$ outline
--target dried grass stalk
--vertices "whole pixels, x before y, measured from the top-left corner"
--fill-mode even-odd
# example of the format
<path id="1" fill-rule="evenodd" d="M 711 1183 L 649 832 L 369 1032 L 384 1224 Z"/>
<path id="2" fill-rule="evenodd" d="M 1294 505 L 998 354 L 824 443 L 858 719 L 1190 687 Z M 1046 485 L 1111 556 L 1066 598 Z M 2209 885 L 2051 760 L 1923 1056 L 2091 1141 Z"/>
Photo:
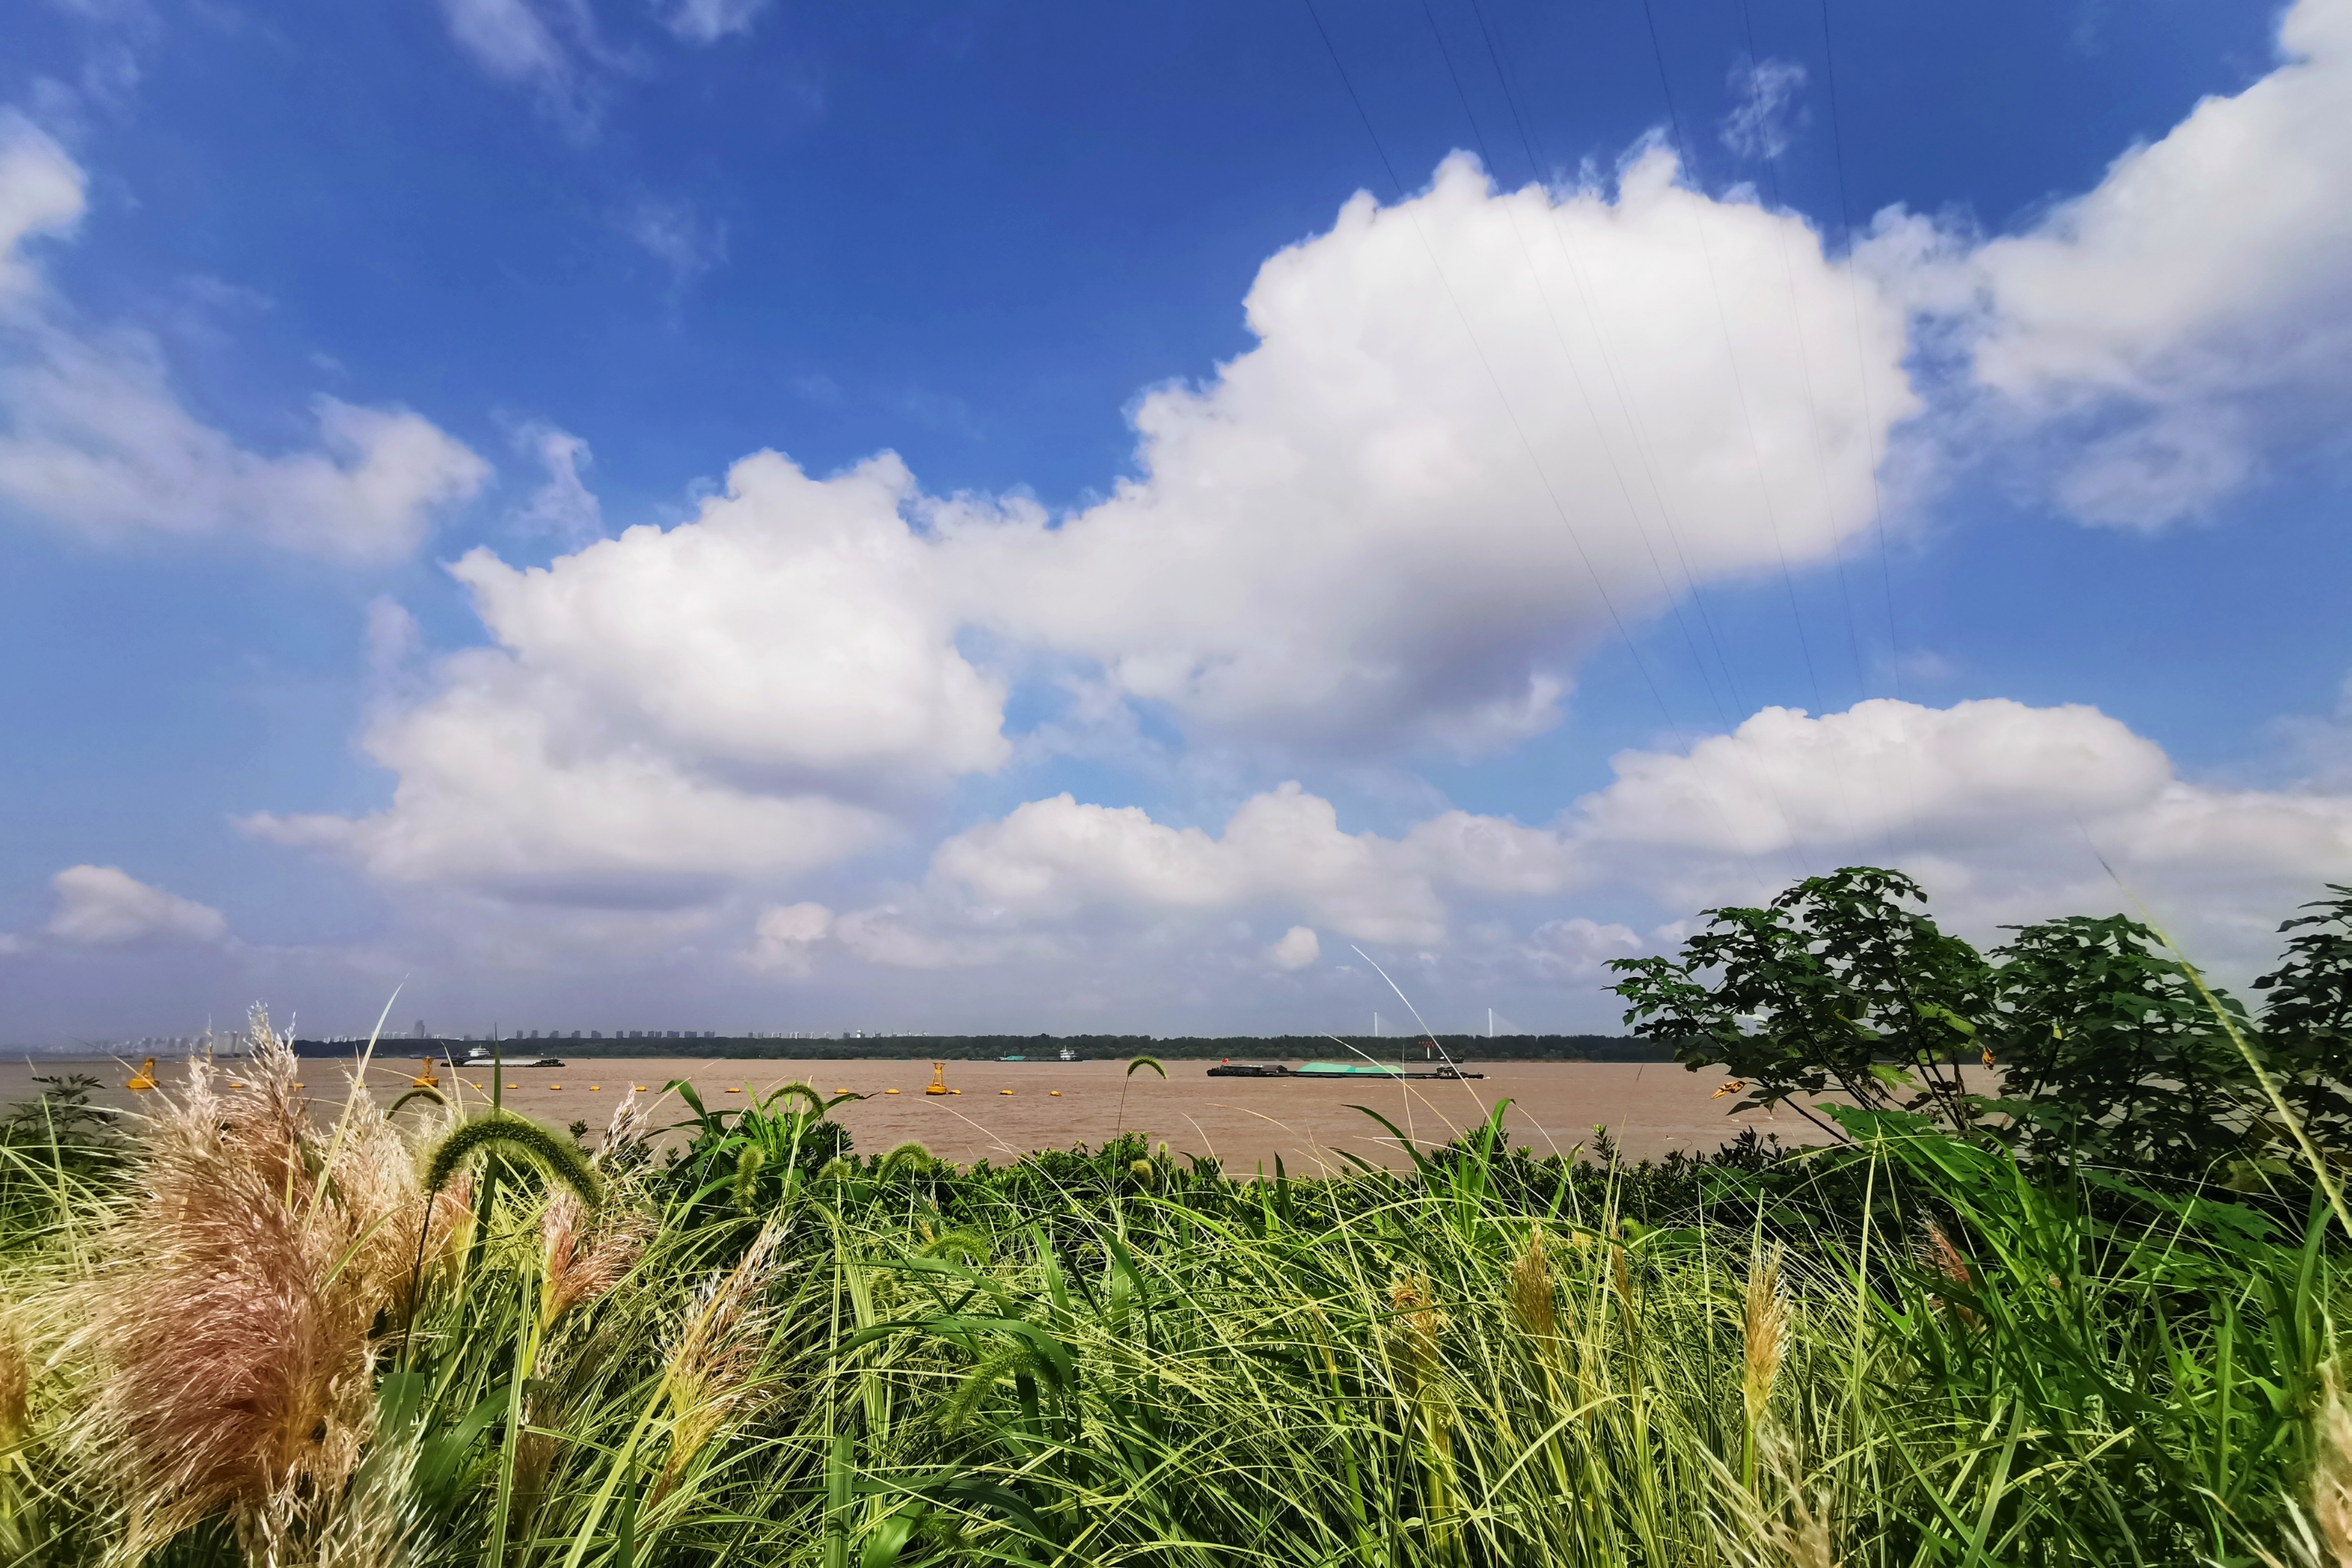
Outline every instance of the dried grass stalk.
<path id="1" fill-rule="evenodd" d="M 2318 1560 L 2332 1568 L 2352 1568 L 2352 1415 L 2345 1405 L 2336 1368 L 2331 1364 L 2324 1371 L 2324 1397 L 2315 1418 L 2318 1448 L 2312 1475 L 2310 1513 L 2317 1539 L 2315 1545 L 2326 1554 Z"/>
<path id="2" fill-rule="evenodd" d="M 1923 1249 L 1924 1261 L 1927 1268 L 1948 1279 L 1961 1292 L 1973 1289 L 1973 1277 L 1966 1258 L 1937 1222 L 1927 1222 Z M 1979 1321 L 1978 1315 L 1962 1301 L 1954 1300 L 1948 1302 L 1965 1324 L 1974 1328 Z M 1933 1298 L 1938 1305 L 1948 1304 L 1943 1297 Z"/>

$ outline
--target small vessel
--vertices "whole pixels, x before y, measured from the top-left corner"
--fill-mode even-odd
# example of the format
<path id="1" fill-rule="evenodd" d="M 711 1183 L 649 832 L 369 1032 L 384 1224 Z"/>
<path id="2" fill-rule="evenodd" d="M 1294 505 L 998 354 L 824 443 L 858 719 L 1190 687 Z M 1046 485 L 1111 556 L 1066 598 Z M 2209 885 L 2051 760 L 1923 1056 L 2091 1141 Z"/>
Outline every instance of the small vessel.
<path id="1" fill-rule="evenodd" d="M 478 1046 L 470 1048 L 462 1062 L 451 1061 L 451 1067 L 480 1068 L 500 1065 L 508 1068 L 559 1068 L 566 1065 L 562 1058 L 542 1057 L 528 1060 L 509 1058 L 502 1061 L 491 1052 Z"/>
<path id="2" fill-rule="evenodd" d="M 1432 1079 L 1454 1081 L 1483 1079 L 1484 1073 L 1467 1070 L 1449 1062 L 1422 1068 L 1366 1062 L 1311 1061 L 1295 1068 L 1280 1063 L 1234 1062 L 1227 1060 L 1207 1069 L 1208 1076 L 1332 1079 Z"/>
<path id="3" fill-rule="evenodd" d="M 1461 1080 L 1485 1078 L 1483 1073 L 1464 1070 L 1453 1063 L 1442 1063 L 1431 1068 L 1412 1068 L 1376 1063 L 1317 1061 L 1306 1063 L 1289 1076 L 1312 1079 L 1355 1079 Z"/>

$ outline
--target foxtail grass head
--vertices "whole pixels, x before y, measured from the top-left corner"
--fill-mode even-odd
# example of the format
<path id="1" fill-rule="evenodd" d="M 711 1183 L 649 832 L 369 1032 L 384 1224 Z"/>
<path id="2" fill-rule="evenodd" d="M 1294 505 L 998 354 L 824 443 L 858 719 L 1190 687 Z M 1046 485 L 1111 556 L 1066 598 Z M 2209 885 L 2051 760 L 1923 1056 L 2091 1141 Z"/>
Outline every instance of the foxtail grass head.
<path id="1" fill-rule="evenodd" d="M 1743 1347 L 1742 1392 L 1750 1429 L 1759 1428 L 1764 1422 L 1771 1391 L 1780 1373 L 1789 1339 L 1788 1312 L 1781 1290 L 1780 1250 L 1777 1247 L 1768 1252 L 1759 1242 L 1753 1254 L 1743 1303 Z"/>
<path id="2" fill-rule="evenodd" d="M 1549 1342 L 1558 1337 L 1557 1297 L 1548 1254 L 1548 1242 L 1542 1227 L 1531 1227 L 1526 1246 L 1515 1264 L 1509 1280 L 1509 1297 L 1513 1315 L 1522 1331 L 1538 1342 Z"/>

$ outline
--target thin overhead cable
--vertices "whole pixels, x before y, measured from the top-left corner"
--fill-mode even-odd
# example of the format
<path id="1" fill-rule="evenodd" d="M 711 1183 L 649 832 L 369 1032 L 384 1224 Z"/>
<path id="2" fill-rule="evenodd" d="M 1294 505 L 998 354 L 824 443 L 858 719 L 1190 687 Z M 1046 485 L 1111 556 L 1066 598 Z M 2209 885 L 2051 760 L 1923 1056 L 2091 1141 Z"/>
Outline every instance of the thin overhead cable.
<path id="1" fill-rule="evenodd" d="M 1580 265 L 1556 211 L 1549 227 L 1572 281 L 1587 326 L 1598 348 L 1614 397 L 1633 439 L 1646 486 L 1681 568 L 1686 592 L 1723 673 L 1725 685 L 1734 708 L 1744 712 L 1747 705 L 1740 695 L 1733 666 L 1726 655 L 1685 547 L 1650 455 L 1648 437 L 1635 400 L 1626 391 L 1600 315 L 1595 307 Z M 1531 175 L 1539 187 L 1543 184 L 1541 165 L 1480 0 L 1470 0 L 1490 64 L 1510 113 Z M 1779 788 L 1767 774 L 1760 793 L 1769 795 L 1789 835 L 1790 847 L 1801 875 L 1811 876 L 1809 865 Z M 1487 156 L 1484 136 L 1456 74 L 1454 82 L 1483 154 Z M 1734 751 L 1752 790 L 1759 784 L 1745 751 Z M 1722 715 L 1725 731 L 1736 729 L 1736 721 L 1727 712 Z M 1574 360 L 1561 336 L 1562 352 L 1574 370 Z M 1552 322 L 1557 336 L 1560 329 L 1555 315 Z M 1548 292 L 1545 296 L 1548 315 L 1550 310 Z M 1648 543 L 1647 530 L 1643 528 L 1644 543 Z M 1543 291 L 1539 273 L 1537 287 Z M 1448 54 L 1449 75 L 1454 75 Z M 1442 34 L 1438 43 L 1444 51 Z"/>
<path id="2" fill-rule="evenodd" d="M 1452 308 L 1561 525 L 1586 570 L 1619 637 L 1672 731 L 1682 731 L 1660 686 L 1631 634 L 1503 384 L 1416 214 L 1411 207 L 1407 192 L 1313 0 L 1301 0 L 1397 194 L 1399 210 L 1412 223 Z M 1736 841 L 1737 834 L 1718 797 L 1711 800 L 1725 827 L 1727 842 Z"/>
<path id="3" fill-rule="evenodd" d="M 1839 197 L 1840 217 L 1847 249 L 1846 269 L 1859 383 L 1864 404 L 1866 428 L 1876 428 L 1860 294 L 1853 252 L 1853 226 L 1843 153 L 1842 116 L 1839 109 L 1828 0 L 1818 0 L 1823 44 L 1824 80 L 1829 101 L 1833 158 Z M 1874 451 L 1864 451 L 1873 499 L 1873 521 L 1878 544 L 1888 631 L 1888 681 L 1894 700 L 1902 702 L 1901 658 L 1883 489 Z M 1919 816 L 1915 791 L 1906 775 L 1906 791 L 1911 796 L 1910 816 L 1913 854 L 1919 854 Z"/>
<path id="4" fill-rule="evenodd" d="M 1727 734 L 1738 722 L 1721 700 L 1683 610 L 1682 598 L 1688 596 L 1706 632 L 1735 708 L 1740 704 L 1737 683 L 1699 593 L 1698 585 L 1651 465 L 1643 425 L 1623 386 L 1572 246 L 1547 193 L 1545 198 L 1551 233 L 1574 287 L 1587 326 L 1597 345 L 1620 415 L 1632 437 L 1646 483 L 1682 570 L 1684 587 L 1680 594 L 1669 581 L 1652 537 L 1552 302 L 1551 295 L 1507 196 L 1504 208 L 1558 344 L 1617 484 L 1627 512 Z M 1423 0 L 1423 14 L 1481 155 L 1491 174 L 1497 165 L 1428 0 Z M 1769 795 L 1788 833 L 1790 848 L 1801 875 L 1811 874 L 1783 800 L 1769 775 L 1760 784 L 1746 753 L 1735 744 L 1734 752 L 1752 795 Z M 1525 124 L 1503 72 L 1482 11 L 1476 12 L 1479 26 L 1528 163 L 1531 179 L 1543 190 L 1541 175 Z"/>
<path id="5" fill-rule="evenodd" d="M 1777 553 L 1802 659 L 1814 693 L 1817 715 L 1826 717 L 1827 706 L 1780 526 L 1778 510 L 1763 464 L 1761 445 L 1730 330 L 1728 311 L 1704 218 L 1694 213 L 1693 222 L 1714 297 L 1727 356 L 1748 437 L 1759 489 Z M 1675 148 L 1688 177 L 1697 177 L 1698 162 L 1675 104 L 1652 0 L 1643 0 L 1643 12 Z M 1840 796 L 1850 797 L 1845 780 L 1845 768 L 1833 747 L 1829 751 Z M 1801 337 L 1801 321 L 1793 323 Z"/>
<path id="6" fill-rule="evenodd" d="M 1811 417 L 1811 434 L 1825 530 L 1832 538 L 1832 560 L 1853 666 L 1857 701 L 1867 696 L 1867 675 L 1859 637 L 1858 621 L 1842 549 L 1835 546 L 1835 513 L 1832 498 L 1830 467 L 1822 434 L 1822 423 L 1812 372 L 1811 349 L 1799 303 L 1785 226 L 1775 226 L 1793 331 L 1797 339 L 1801 373 Z M 1892 859 L 1892 820 L 1882 758 L 1874 752 L 1870 767 L 1879 799 L 1882 821 L 1881 851 Z M 1780 155 L 1767 136 L 1763 159 L 1771 207 L 1783 207 L 1778 179 Z M 1759 68 L 1750 0 L 1738 0 L 1751 74 Z M 1871 464 L 1874 484 L 1876 465 Z"/>
<path id="7" fill-rule="evenodd" d="M 1720 279 L 1704 222 L 1694 216 L 1694 224 L 1717 306 L 1718 323 L 1748 440 L 1759 490 L 1776 550 L 1801 656 L 1814 694 L 1817 710 L 1826 711 L 1826 701 L 1811 647 L 1780 526 L 1777 508 L 1763 464 L 1761 447 L 1729 326 L 1729 314 L 1723 298 Z M 1698 163 L 1685 133 L 1671 89 L 1651 0 L 1643 0 L 1643 8 L 1675 149 L 1688 176 L 1696 179 Z"/>
<path id="8" fill-rule="evenodd" d="M 1570 346 L 1539 268 L 1519 225 L 1516 210 L 1507 196 L 1501 205 L 1517 242 L 1596 440 L 1606 458 L 1627 515 L 1648 556 L 1659 585 L 1719 718 L 1729 727 L 1729 712 L 1716 690 L 1715 683 L 1682 610 L 1680 597 L 1667 575 L 1577 360 Z M 1428 0 L 1423 0 L 1422 10 L 1491 180 L 1496 165 Z"/>

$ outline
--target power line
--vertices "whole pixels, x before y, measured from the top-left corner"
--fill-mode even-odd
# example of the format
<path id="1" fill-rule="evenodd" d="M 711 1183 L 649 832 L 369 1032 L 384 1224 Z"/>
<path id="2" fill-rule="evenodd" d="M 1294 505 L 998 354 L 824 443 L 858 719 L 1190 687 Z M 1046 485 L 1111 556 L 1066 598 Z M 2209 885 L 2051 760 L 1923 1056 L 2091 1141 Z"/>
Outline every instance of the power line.
<path id="1" fill-rule="evenodd" d="M 1410 200 L 1393 164 L 1313 0 L 1302 1 L 1398 195 L 1398 209 L 1410 222 L 1436 274 L 1448 300 L 1561 525 L 1574 547 L 1620 638 L 1671 731 L 1680 733 L 1682 729 L 1627 627 L 1503 384 Z M 1710 802 L 1723 824 L 1728 843 L 1736 843 L 1737 833 L 1723 807 L 1719 791 L 1710 791 Z"/>
<path id="2" fill-rule="evenodd" d="M 1857 700 L 1867 695 L 1867 679 L 1858 632 L 1858 623 L 1842 548 L 1838 545 L 1828 460 L 1822 434 L 1822 422 L 1811 367 L 1810 347 L 1799 302 L 1786 231 L 1776 225 L 1776 234 L 1807 403 L 1812 416 L 1811 435 L 1825 527 L 1832 535 L 1832 555 L 1854 668 Z M 1882 759 L 1874 752 L 1870 763 L 1883 819 L 1880 839 L 1882 853 L 1892 859 L 1891 816 Z M 1750 0 L 1739 0 L 1740 16 L 1747 44 L 1751 91 L 1762 59 L 1757 48 Z M 1784 208 L 1778 179 L 1779 152 L 1766 134 L 1764 163 L 1770 203 L 1775 209 Z M 1858 374 L 1866 377 L 1866 367 L 1857 364 Z M 1870 426 L 1865 407 L 1865 441 Z M 1875 463 L 1871 464 L 1873 482 L 1875 486 Z"/>
<path id="3" fill-rule="evenodd" d="M 1801 656 L 1819 710 L 1826 710 L 1826 700 L 1810 646 L 1768 476 L 1763 464 L 1762 452 L 1729 324 L 1729 314 L 1723 298 L 1720 279 L 1704 223 L 1695 216 L 1693 223 L 1709 279 L 1728 364 L 1746 430 L 1759 495 L 1776 550 Z M 1697 158 L 1684 131 L 1671 89 L 1651 0 L 1643 0 L 1643 14 L 1676 153 L 1694 179 L 1698 170 Z"/>
<path id="4" fill-rule="evenodd" d="M 1516 212 L 1507 195 L 1501 204 L 1548 319 L 1598 443 L 1607 459 L 1627 514 L 1650 559 L 1653 569 L 1719 718 L 1728 726 L 1730 717 L 1715 691 L 1713 679 L 1682 614 L 1680 605 L 1653 543 L 1576 359 L 1569 345 L 1541 275 L 1518 225 Z M 1491 173 L 1496 165 L 1428 0 L 1423 0 L 1422 11 L 1486 167 Z"/>
<path id="5" fill-rule="evenodd" d="M 1550 229 L 1575 289 L 1589 330 L 1592 335 L 1622 416 L 1625 419 L 1651 499 L 1659 514 L 1682 571 L 1685 589 L 1722 670 L 1725 683 L 1734 707 L 1745 710 L 1747 704 L 1740 695 L 1736 676 L 1723 647 L 1675 521 L 1650 455 L 1648 437 L 1635 400 L 1626 391 L 1606 333 L 1565 227 L 1555 208 Z M 1540 163 L 1532 145 L 1532 140 L 1480 0 L 1470 1 L 1493 71 L 1513 120 L 1532 179 L 1541 185 Z M 1809 864 L 1777 784 L 1767 774 L 1763 785 L 1789 834 L 1790 848 L 1801 875 L 1811 876 Z M 1485 140 L 1456 75 L 1454 82 L 1484 153 Z M 1758 781 L 1744 750 L 1734 750 L 1743 773 L 1747 773 L 1751 790 Z M 1730 716 L 1718 710 L 1727 732 L 1737 728 Z M 1563 335 L 1561 348 L 1574 370 L 1573 355 L 1569 354 Z M 1628 505 L 1640 524 L 1638 509 L 1632 506 Z M 1537 279 L 1539 294 L 1543 289 L 1539 273 Z M 1556 336 L 1559 332 L 1557 318 L 1553 318 Z M 1646 527 L 1643 536 L 1648 544 Z M 1550 308 L 1546 295 L 1548 315 Z"/>
<path id="6" fill-rule="evenodd" d="M 1823 43 L 1824 80 L 1830 104 L 1833 162 L 1839 195 L 1840 222 L 1846 238 L 1848 295 L 1853 329 L 1858 384 L 1863 401 L 1866 428 L 1876 429 L 1868 357 L 1864 331 L 1860 284 L 1853 255 L 1853 226 L 1843 151 L 1843 138 L 1827 0 L 1818 0 Z M 1902 703 L 1900 643 L 1896 626 L 1895 600 L 1886 529 L 1884 490 L 1874 450 L 1864 454 L 1873 497 L 1873 522 L 1878 546 L 1888 629 L 1888 679 L 1894 700 Z M 1904 784 L 1909 807 L 1912 852 L 1915 859 L 1921 852 L 1919 812 L 1915 784 L 1906 772 Z"/>

